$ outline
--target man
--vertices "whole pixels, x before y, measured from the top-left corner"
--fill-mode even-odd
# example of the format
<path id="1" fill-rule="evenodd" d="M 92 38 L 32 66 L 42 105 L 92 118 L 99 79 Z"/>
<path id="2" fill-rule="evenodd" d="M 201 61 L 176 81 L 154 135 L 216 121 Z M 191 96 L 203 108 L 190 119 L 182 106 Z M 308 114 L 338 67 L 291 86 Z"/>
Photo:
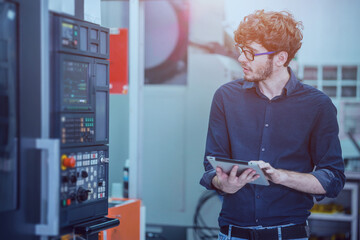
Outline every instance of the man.
<path id="1" fill-rule="evenodd" d="M 214 170 L 205 157 L 204 163 L 205 171 L 200 183 L 208 189 L 217 190 L 223 197 L 223 203 L 219 218 L 220 231 L 219 239 L 293 239 L 307 239 L 309 235 L 307 220 L 313 205 L 313 196 L 319 201 L 325 197 L 336 197 L 345 184 L 344 167 L 338 135 L 338 127 L 335 107 L 326 95 L 314 88 L 298 81 L 288 65 L 302 45 L 302 23 L 296 21 L 289 12 L 265 12 L 261 10 L 244 18 L 235 32 L 235 41 L 240 51 L 239 61 L 243 67 L 244 79 L 230 82 L 220 87 L 215 93 L 211 108 L 205 156 L 212 156 L 250 161 L 255 160 L 270 182 L 269 186 L 248 184 L 260 177 L 251 169 L 244 170 L 240 176 L 236 176 L 237 166 L 233 167 L 228 176 L 219 166 Z"/>

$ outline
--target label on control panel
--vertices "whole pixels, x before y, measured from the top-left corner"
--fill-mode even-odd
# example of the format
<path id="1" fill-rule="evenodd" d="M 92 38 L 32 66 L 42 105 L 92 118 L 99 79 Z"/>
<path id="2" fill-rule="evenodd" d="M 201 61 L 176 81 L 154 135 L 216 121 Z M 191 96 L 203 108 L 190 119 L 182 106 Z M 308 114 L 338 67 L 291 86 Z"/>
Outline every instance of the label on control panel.
<path id="1" fill-rule="evenodd" d="M 95 141 L 95 131 L 94 116 L 92 115 L 88 117 L 66 117 L 64 115 L 61 119 L 61 140 L 62 144 L 86 143 L 91 143 Z"/>

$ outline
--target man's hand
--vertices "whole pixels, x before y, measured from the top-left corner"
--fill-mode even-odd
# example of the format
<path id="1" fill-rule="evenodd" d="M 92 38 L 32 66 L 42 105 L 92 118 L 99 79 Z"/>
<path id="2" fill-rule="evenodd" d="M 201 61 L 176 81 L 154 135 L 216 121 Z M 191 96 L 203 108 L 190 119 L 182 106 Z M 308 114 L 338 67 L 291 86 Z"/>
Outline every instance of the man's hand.
<path id="1" fill-rule="evenodd" d="M 273 168 L 270 164 L 261 160 L 259 161 L 250 161 L 253 163 L 257 163 L 260 168 L 261 169 L 262 169 L 267 179 L 277 184 L 279 184 L 283 183 L 286 179 L 287 175 L 285 171 Z"/>
<path id="2" fill-rule="evenodd" d="M 227 193 L 231 194 L 236 192 L 242 188 L 245 185 L 259 178 L 259 176 L 260 175 L 256 174 L 256 171 L 250 168 L 242 172 L 240 176 L 236 176 L 238 168 L 239 167 L 235 165 L 232 169 L 229 175 L 222 171 L 223 170 L 219 167 L 216 168 L 216 176 L 212 179 L 212 183 L 215 187 L 224 192 Z"/>
<path id="3" fill-rule="evenodd" d="M 277 169 L 273 168 L 270 164 L 260 160 L 261 161 L 250 161 L 258 164 L 263 171 L 267 179 L 271 181 L 276 184 L 280 184 L 298 191 L 304 192 L 312 194 L 326 194 L 325 190 L 317 178 L 311 174 L 307 173 L 302 173 L 281 169 Z"/>

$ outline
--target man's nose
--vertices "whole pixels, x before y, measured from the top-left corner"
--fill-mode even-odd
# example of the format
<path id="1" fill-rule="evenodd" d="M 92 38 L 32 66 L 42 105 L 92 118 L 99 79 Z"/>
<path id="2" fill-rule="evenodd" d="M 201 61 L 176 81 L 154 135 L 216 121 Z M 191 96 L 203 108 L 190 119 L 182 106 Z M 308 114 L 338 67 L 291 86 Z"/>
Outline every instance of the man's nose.
<path id="1" fill-rule="evenodd" d="M 238 58 L 238 60 L 237 58 L 238 62 L 242 63 L 247 62 L 247 60 L 244 53 L 241 53 Z"/>

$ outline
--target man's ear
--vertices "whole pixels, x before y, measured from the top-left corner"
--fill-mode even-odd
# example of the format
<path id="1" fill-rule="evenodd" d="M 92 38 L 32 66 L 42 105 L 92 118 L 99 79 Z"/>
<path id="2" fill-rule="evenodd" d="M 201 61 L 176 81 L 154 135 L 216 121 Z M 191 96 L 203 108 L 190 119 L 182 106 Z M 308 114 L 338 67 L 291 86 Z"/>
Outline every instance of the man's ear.
<path id="1" fill-rule="evenodd" d="M 276 54 L 276 60 L 275 62 L 276 66 L 280 67 L 284 66 L 284 65 L 288 59 L 288 53 L 284 51 L 282 51 Z"/>

